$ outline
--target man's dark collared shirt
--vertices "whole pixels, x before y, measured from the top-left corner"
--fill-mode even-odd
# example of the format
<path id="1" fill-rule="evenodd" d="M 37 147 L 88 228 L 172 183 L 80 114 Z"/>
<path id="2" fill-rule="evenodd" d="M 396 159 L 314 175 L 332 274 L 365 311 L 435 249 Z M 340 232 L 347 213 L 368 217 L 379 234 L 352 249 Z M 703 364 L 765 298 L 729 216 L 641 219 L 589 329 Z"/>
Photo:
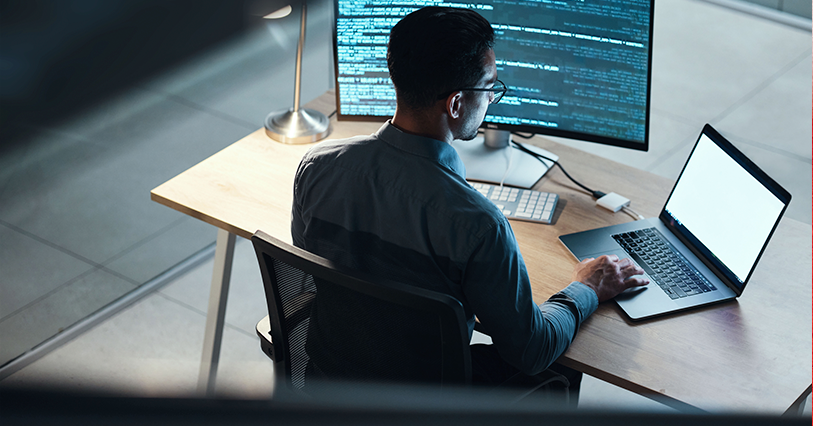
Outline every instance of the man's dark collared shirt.
<path id="1" fill-rule="evenodd" d="M 501 356 L 508 362 L 527 374 L 536 374 L 546 368 L 567 349 L 582 321 L 597 308 L 598 300 L 594 292 L 582 283 L 574 282 L 541 305 L 534 304 L 527 271 L 509 222 L 495 206 L 467 183 L 463 164 L 453 147 L 441 141 L 405 133 L 388 122 L 372 135 L 320 143 L 305 155 L 296 173 L 292 214 L 292 237 L 295 245 L 355 270 L 451 295 L 461 302 L 467 316 L 470 336 L 477 316 L 489 333 Z M 309 356 L 324 370 L 348 369 L 333 348 L 352 336 L 352 330 L 342 329 L 342 318 L 348 308 L 319 289 L 308 345 Z"/>

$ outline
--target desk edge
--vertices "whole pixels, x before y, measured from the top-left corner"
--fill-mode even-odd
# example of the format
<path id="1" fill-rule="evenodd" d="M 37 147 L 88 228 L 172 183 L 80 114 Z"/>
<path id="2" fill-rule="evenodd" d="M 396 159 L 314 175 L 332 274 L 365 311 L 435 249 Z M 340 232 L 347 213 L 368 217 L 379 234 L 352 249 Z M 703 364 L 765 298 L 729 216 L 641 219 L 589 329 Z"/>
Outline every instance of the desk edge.
<path id="1" fill-rule="evenodd" d="M 161 195 L 156 193 L 154 188 L 150 193 L 151 200 L 168 207 L 179 212 L 187 215 L 219 228 L 246 239 L 250 239 L 254 232 L 245 230 L 213 218 L 198 211 L 190 208 L 184 205 L 168 199 Z"/>

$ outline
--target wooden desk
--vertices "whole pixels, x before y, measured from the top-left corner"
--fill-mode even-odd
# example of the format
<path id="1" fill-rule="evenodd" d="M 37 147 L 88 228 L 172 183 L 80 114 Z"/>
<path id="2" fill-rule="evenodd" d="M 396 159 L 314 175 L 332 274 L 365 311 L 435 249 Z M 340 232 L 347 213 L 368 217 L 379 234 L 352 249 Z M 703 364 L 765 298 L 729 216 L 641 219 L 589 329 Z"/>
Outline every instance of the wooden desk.
<path id="1" fill-rule="evenodd" d="M 630 322 L 612 301 L 604 304 L 585 323 L 571 347 L 559 361 L 595 377 L 679 408 L 691 408 L 782 413 L 809 390 L 811 379 L 811 226 L 784 218 L 742 298 L 732 302 L 638 323 Z M 290 212 L 293 176 L 299 160 L 311 145 L 293 146 L 272 142 L 261 128 L 153 190 L 151 199 L 220 228 L 201 374 L 200 387 L 210 389 L 215 377 L 234 235 L 249 239 L 258 228 L 290 243 Z M 613 214 L 595 206 L 595 202 L 569 182 L 558 169 L 552 170 L 534 189 L 559 193 L 560 201 L 551 226 L 512 221 L 512 225 L 528 267 L 535 299 L 540 303 L 568 284 L 575 260 L 558 240 L 559 235 L 632 220 L 626 213 Z M 580 178 L 587 184 L 627 195 L 637 211 L 646 216 L 657 216 L 673 184 L 670 180 L 537 137 L 531 142 L 556 153 L 571 174 Z M 331 139 L 372 133 L 381 125 L 376 123 L 336 123 L 334 118 Z M 334 110 L 332 91 L 307 105 L 328 114 Z"/>

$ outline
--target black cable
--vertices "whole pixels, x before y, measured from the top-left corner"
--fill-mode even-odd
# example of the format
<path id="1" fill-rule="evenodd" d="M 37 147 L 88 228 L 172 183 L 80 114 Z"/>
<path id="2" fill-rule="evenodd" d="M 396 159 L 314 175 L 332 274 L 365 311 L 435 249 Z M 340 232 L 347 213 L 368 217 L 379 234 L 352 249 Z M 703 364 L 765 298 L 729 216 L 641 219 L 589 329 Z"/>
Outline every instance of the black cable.
<path id="1" fill-rule="evenodd" d="M 511 133 L 511 134 L 519 137 L 525 139 L 530 139 L 534 137 L 536 135 L 532 133 L 527 134 L 527 135 L 514 132 Z"/>
<path id="2" fill-rule="evenodd" d="M 571 176 L 567 172 L 558 161 L 532 151 L 523 145 L 513 140 L 510 142 L 518 149 L 534 157 L 545 165 L 543 159 L 551 162 L 555 165 L 559 167 L 564 174 L 568 178 L 577 185 L 589 193 L 593 198 L 598 199 L 607 194 L 600 191 L 596 191 L 589 188 L 577 181 Z M 521 134 L 516 136 L 524 137 Z"/>

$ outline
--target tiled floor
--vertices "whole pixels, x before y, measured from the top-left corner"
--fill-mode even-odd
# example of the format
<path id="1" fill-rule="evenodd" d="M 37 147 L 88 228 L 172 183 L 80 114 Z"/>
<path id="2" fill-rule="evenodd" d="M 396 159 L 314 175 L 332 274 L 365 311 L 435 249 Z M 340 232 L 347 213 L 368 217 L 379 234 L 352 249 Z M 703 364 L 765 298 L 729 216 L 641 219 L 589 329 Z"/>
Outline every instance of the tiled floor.
<path id="1" fill-rule="evenodd" d="M 267 112 L 290 107 L 293 102 L 294 59 L 299 20 L 294 16 L 221 44 L 205 54 L 63 122 L 26 124 L 30 130 L 24 140 L 16 140 L 0 148 L 0 263 L 2 286 L 0 292 L 0 366 L 142 284 L 214 241 L 216 232 L 205 224 L 150 201 L 148 191 L 261 126 Z M 324 6 L 311 9 L 302 99 L 308 101 L 328 89 L 330 81 L 329 10 Z M 90 291 L 94 297 L 83 296 Z"/>
<path id="2" fill-rule="evenodd" d="M 0 366 L 215 241 L 215 228 L 149 201 L 149 190 L 257 128 L 268 112 L 290 106 L 297 19 L 291 19 L 235 39 L 67 122 L 33 126 L 33 136 L 4 150 L 0 156 L 0 292 Z M 787 217 L 811 224 L 811 33 L 696 0 L 658 0 L 656 7 L 652 100 L 651 150 L 645 153 L 573 141 L 558 141 L 670 178 L 676 177 L 703 123 L 712 123 L 794 195 Z M 100 388 L 143 395 L 183 395 L 195 391 L 212 263 L 211 259 L 1 382 L 2 386 L 42 383 L 79 388 Z M 266 314 L 259 272 L 249 243 L 240 240 L 237 247 L 217 389 L 220 394 L 262 398 L 272 393 L 270 363 L 259 349 L 253 329 L 256 321 Z M 331 86 L 329 10 L 321 4 L 311 7 L 302 100 L 310 100 Z M 606 408 L 664 409 L 662 405 L 587 377 L 582 392 L 582 405 Z"/>

